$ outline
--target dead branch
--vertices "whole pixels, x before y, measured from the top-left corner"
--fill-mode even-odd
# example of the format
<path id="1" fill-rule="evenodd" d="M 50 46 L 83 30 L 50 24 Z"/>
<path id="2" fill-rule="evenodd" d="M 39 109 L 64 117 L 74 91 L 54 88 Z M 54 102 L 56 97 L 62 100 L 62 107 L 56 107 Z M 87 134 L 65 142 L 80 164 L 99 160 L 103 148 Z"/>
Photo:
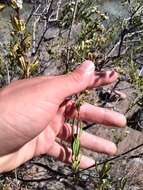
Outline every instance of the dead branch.
<path id="1" fill-rule="evenodd" d="M 79 0 L 76 0 L 75 3 L 75 5 L 73 13 L 71 25 L 68 33 L 67 44 L 67 56 L 66 65 L 66 69 L 65 73 L 69 72 L 68 71 L 69 62 L 70 56 L 70 49 L 69 45 L 70 47 L 71 36 L 73 28 L 73 27 L 75 20 L 77 12 L 77 11 Z"/>

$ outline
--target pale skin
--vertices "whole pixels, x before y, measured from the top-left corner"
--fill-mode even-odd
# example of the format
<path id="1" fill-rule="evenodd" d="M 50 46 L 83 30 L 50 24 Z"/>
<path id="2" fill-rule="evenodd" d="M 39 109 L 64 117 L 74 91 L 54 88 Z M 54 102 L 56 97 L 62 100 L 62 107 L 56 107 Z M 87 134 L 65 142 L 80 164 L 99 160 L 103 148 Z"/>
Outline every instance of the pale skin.
<path id="1" fill-rule="evenodd" d="M 94 65 L 91 61 L 86 61 L 69 74 L 60 76 L 42 77 L 17 81 L 4 88 L 0 92 L 0 166 L 0 172 L 4 172 L 9 171 L 19 166 L 34 157 L 39 155 L 46 154 L 54 157 L 67 163 L 71 163 L 72 155 L 71 149 L 60 144 L 57 139 L 61 139 L 69 142 L 71 141 L 72 131 L 70 124 L 66 123 L 64 119 L 69 118 L 78 117 L 73 101 L 67 100 L 67 97 L 87 89 L 95 88 L 99 86 L 109 84 L 116 80 L 118 76 L 116 72 L 112 71 L 100 72 L 98 73 L 94 71 Z M 79 113 L 80 120 L 88 121 L 102 124 L 112 126 L 122 127 L 126 125 L 126 119 L 122 114 L 92 105 L 85 103 L 81 107 Z M 82 147 L 94 151 L 111 155 L 116 153 L 117 149 L 114 143 L 83 131 L 80 138 Z M 92 159 L 82 155 L 80 165 L 81 168 L 85 168 L 90 166 L 96 162 Z"/>

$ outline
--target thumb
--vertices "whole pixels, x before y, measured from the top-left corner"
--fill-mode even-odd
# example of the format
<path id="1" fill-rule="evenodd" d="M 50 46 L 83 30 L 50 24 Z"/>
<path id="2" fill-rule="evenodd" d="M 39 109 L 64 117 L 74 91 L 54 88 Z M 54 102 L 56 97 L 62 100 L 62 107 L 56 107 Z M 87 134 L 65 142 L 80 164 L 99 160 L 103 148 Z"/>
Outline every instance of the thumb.
<path id="1" fill-rule="evenodd" d="M 98 86 L 105 85 L 112 83 L 113 81 L 117 79 L 118 75 L 117 73 L 113 71 L 109 71 L 103 72 L 104 71 L 99 72 L 95 72 L 95 68 L 94 63 L 88 60 L 87 59 L 84 63 L 79 66 L 72 72 L 65 75 L 57 76 L 51 79 L 46 85 L 48 88 L 47 95 L 46 93 L 47 98 L 51 100 L 51 101 L 54 100 L 54 103 L 60 103 L 67 97 L 80 92 L 88 88 L 94 88 Z M 47 97 L 51 96 L 50 97 L 50 98 Z"/>
<path id="2" fill-rule="evenodd" d="M 89 85 L 90 80 L 94 75 L 95 71 L 95 67 L 93 62 L 89 61 L 85 61 L 84 63 L 80 65 L 72 72 L 65 75 L 58 76 L 53 78 L 50 82 L 50 92 L 52 93 L 52 97 L 58 99 L 58 101 L 62 101 L 67 97 L 80 92 L 86 89 Z M 48 85 L 49 87 L 49 84 Z"/>

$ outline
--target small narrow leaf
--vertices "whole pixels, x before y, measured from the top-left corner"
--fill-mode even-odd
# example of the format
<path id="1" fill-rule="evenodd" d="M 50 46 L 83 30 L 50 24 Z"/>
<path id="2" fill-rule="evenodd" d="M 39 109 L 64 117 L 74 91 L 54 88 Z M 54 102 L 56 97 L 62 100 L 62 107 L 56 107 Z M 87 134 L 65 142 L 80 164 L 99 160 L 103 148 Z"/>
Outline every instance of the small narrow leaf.
<path id="1" fill-rule="evenodd" d="M 78 137 L 76 138 L 75 138 L 72 145 L 73 155 L 76 157 L 78 157 L 80 149 L 80 141 Z"/>
<path id="2" fill-rule="evenodd" d="M 6 5 L 2 3 L 0 3 L 0 11 L 1 11 L 6 8 Z"/>
<path id="3" fill-rule="evenodd" d="M 13 27 L 13 29 L 17 32 L 21 32 L 25 30 L 25 24 L 23 20 L 19 20 L 16 16 L 11 16 L 11 23 Z"/>

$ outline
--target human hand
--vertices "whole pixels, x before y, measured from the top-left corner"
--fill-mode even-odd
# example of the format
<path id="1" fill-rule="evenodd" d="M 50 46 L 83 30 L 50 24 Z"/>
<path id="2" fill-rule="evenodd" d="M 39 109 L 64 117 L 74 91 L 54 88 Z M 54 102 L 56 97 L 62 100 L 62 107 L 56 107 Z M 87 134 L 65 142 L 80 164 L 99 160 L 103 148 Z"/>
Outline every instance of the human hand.
<path id="1" fill-rule="evenodd" d="M 90 61 L 86 61 L 82 65 L 77 67 L 74 72 L 69 74 L 60 76 L 40 77 L 13 82 L 12 84 L 4 88 L 0 92 L 0 159 L 0 172 L 9 171 L 19 166 L 28 160 L 36 156 L 43 154 L 47 154 L 65 162 L 70 164 L 72 157 L 72 153 L 70 148 L 64 146 L 57 142 L 57 138 L 67 141 L 71 141 L 72 131 L 70 124 L 65 123 L 65 118 L 69 117 L 77 117 L 77 113 L 76 109 L 73 109 L 74 101 L 65 101 L 66 98 L 70 96 L 86 89 L 108 84 L 117 79 L 117 73 L 113 71 L 99 72 L 95 72 L 94 64 Z M 124 116 L 118 113 L 102 108 L 96 107 L 87 103 L 85 103 L 80 107 L 79 116 L 81 120 L 104 124 L 107 125 L 121 127 L 126 124 L 126 120 Z M 109 154 L 116 154 L 116 146 L 111 142 L 83 131 L 80 138 L 82 146 L 93 151 Z M 94 160 L 85 156 L 81 157 L 80 167 L 85 168 L 94 164 Z"/>

